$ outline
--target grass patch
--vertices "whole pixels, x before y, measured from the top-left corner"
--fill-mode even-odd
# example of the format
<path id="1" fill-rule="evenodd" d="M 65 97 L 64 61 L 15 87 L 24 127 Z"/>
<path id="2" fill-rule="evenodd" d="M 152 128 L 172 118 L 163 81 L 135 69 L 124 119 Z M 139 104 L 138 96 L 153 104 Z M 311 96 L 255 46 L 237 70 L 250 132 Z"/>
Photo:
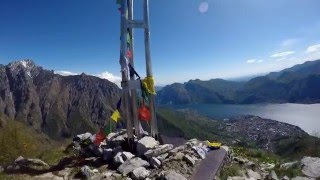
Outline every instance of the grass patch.
<path id="1" fill-rule="evenodd" d="M 238 156 L 244 157 L 250 160 L 258 161 L 260 162 L 277 164 L 281 162 L 282 160 L 283 159 L 279 156 L 273 153 L 269 152 L 259 149 L 252 149 L 244 147 L 234 147 L 233 149 L 234 153 Z"/>
<path id="2" fill-rule="evenodd" d="M 31 128 L 24 124 L 18 121 L 14 120 L 8 120 L 0 129 L 0 165 L 5 166 L 11 164 L 17 157 L 22 156 L 26 158 L 37 158 L 41 159 L 51 165 L 57 164 L 63 156 L 68 155 L 64 151 L 63 147 L 66 143 L 60 143 L 54 142 L 50 140 L 43 134 L 37 132 Z"/>
<path id="3" fill-rule="evenodd" d="M 229 166 L 225 166 L 221 172 L 220 174 L 220 178 L 221 180 L 225 180 L 230 176 L 240 176 L 240 171 L 241 169 L 239 165 L 237 164 L 232 164 Z"/>
<path id="4" fill-rule="evenodd" d="M 296 164 L 291 167 L 287 169 L 281 169 L 279 164 L 275 167 L 275 171 L 278 176 L 278 177 L 282 177 L 286 175 L 287 176 L 291 178 L 294 177 L 298 176 L 302 176 L 301 168 L 298 162 L 297 164 Z"/>

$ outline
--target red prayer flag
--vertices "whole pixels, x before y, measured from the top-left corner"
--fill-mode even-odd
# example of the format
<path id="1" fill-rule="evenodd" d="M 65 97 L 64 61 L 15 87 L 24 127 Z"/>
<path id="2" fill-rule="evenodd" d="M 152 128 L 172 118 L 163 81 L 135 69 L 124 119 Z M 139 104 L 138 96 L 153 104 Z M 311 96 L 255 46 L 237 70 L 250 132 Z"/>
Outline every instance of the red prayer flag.
<path id="1" fill-rule="evenodd" d="M 144 121 L 149 122 L 151 118 L 151 114 L 148 107 L 146 107 L 143 103 L 142 105 L 138 110 L 138 117 L 139 119 Z"/>
<path id="2" fill-rule="evenodd" d="M 101 141 L 102 143 L 103 141 L 106 137 L 105 133 L 104 132 L 103 128 L 100 128 L 99 132 L 95 134 L 97 135 L 96 136 L 95 139 L 94 144 L 99 145 L 100 145 Z"/>

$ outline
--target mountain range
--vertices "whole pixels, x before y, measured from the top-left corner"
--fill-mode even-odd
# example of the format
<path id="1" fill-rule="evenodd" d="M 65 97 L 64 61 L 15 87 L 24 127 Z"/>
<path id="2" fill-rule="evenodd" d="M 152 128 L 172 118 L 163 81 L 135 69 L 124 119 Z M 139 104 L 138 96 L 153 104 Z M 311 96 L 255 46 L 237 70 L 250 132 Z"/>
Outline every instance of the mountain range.
<path id="1" fill-rule="evenodd" d="M 164 87 L 159 91 L 156 99 L 158 104 L 181 104 L 204 103 L 227 104 L 247 104 L 271 102 L 272 103 L 283 103 L 287 102 L 292 103 L 320 103 L 320 60 L 308 61 L 283 70 L 278 72 L 272 72 L 266 75 L 253 78 L 248 81 L 241 82 L 222 80 L 224 79 L 212 79 L 207 81 L 203 81 L 198 79 L 189 81 L 185 83 L 175 83 Z"/>
<path id="2" fill-rule="evenodd" d="M 40 132 L 45 132 L 50 138 L 56 138 L 69 137 L 80 132 L 92 131 L 109 119 L 113 110 L 114 110 L 121 91 L 115 84 L 107 80 L 84 74 L 72 76 L 63 76 L 56 74 L 52 71 L 44 69 L 30 60 L 15 61 L 7 65 L 0 65 L 0 114 L 8 119 L 15 119 L 24 122 Z"/>

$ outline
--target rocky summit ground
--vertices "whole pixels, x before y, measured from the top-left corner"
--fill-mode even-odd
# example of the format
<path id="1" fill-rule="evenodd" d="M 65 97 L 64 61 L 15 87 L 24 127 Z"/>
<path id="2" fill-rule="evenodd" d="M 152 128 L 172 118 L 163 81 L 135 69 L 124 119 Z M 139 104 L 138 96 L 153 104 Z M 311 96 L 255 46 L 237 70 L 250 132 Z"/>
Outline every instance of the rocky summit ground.
<path id="1" fill-rule="evenodd" d="M 76 155 L 64 157 L 57 165 L 51 166 L 44 162 L 38 159 L 31 159 L 19 157 L 10 165 L 2 170 L 9 176 L 17 178 L 30 179 L 120 179 L 165 179 L 169 180 L 180 179 L 178 180 L 190 179 L 196 168 L 205 156 L 206 146 L 203 142 L 196 139 L 192 139 L 187 141 L 182 145 L 176 147 L 172 144 L 161 144 L 153 138 L 147 135 L 139 139 L 135 138 L 134 143 L 134 149 L 130 151 L 127 146 L 127 135 L 125 130 L 115 133 L 110 133 L 102 143 L 98 145 L 86 141 L 93 137 L 90 133 L 79 135 L 73 146 L 74 151 Z"/>

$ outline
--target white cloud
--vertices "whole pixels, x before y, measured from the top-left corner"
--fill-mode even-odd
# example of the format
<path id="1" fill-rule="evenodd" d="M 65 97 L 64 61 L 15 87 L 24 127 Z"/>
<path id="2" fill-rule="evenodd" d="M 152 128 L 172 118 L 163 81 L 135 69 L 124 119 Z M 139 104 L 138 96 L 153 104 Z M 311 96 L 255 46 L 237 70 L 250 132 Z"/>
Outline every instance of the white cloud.
<path id="1" fill-rule="evenodd" d="M 297 38 L 289 38 L 291 39 L 287 39 L 281 42 L 281 46 L 286 47 L 291 46 L 296 44 L 301 40 Z"/>
<path id="2" fill-rule="evenodd" d="M 109 81 L 114 83 L 120 87 L 121 85 L 121 77 L 117 76 L 112 74 L 107 71 L 103 72 L 99 74 L 93 75 L 94 76 L 104 79 L 110 80 Z M 79 75 L 79 73 L 76 73 L 68 71 L 54 71 L 55 74 L 60 74 L 58 75 L 66 76 Z"/>
<path id="3" fill-rule="evenodd" d="M 316 45 L 309 46 L 306 51 L 306 53 L 311 53 L 320 52 L 320 44 L 316 44 Z"/>
<path id="4" fill-rule="evenodd" d="M 261 59 L 256 62 L 261 63 L 265 61 Z"/>
<path id="5" fill-rule="evenodd" d="M 120 87 L 121 85 L 121 80 L 122 80 L 120 76 L 117 76 L 112 74 L 107 71 L 103 72 L 97 75 L 96 76 L 100 78 L 109 80 L 109 81 L 114 83 Z"/>
<path id="6" fill-rule="evenodd" d="M 255 63 L 256 61 L 256 59 L 250 59 L 245 62 L 247 63 Z"/>
<path id="7" fill-rule="evenodd" d="M 284 52 L 276 53 L 270 56 L 272 58 L 279 58 L 286 57 L 287 56 L 296 53 L 293 51 L 286 51 Z"/>
<path id="8" fill-rule="evenodd" d="M 200 13 L 206 13 L 208 10 L 209 6 L 208 2 L 201 2 L 198 9 Z"/>
<path id="9" fill-rule="evenodd" d="M 60 75 L 65 76 L 78 75 L 78 73 L 76 73 L 68 71 L 54 71 L 55 74 L 59 74 Z"/>

